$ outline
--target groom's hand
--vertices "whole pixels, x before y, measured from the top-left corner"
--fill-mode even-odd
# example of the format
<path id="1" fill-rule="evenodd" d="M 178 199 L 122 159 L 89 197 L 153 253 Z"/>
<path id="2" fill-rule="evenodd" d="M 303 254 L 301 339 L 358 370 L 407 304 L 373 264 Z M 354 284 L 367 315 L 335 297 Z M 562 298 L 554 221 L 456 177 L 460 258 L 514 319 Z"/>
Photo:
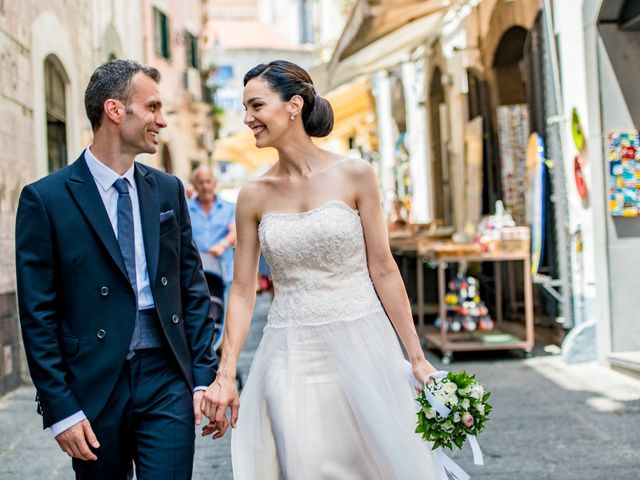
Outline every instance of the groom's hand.
<path id="1" fill-rule="evenodd" d="M 97 460 L 97 456 L 90 450 L 89 445 L 96 449 L 99 448 L 100 445 L 91 427 L 90 422 L 86 419 L 83 420 L 57 435 L 55 439 L 58 443 L 61 449 L 71 457 L 87 461 L 93 461 Z"/>
<path id="2" fill-rule="evenodd" d="M 238 412 L 240 404 L 236 381 L 235 378 L 225 377 L 217 377 L 214 381 L 207 389 L 204 395 L 201 405 L 202 412 L 209 420 L 209 424 L 203 428 L 203 435 L 214 433 L 213 440 L 223 436 L 228 428 L 229 424 L 229 420 L 226 415 L 226 408 L 231 408 L 231 426 L 235 428 L 238 416 Z"/>
<path id="3" fill-rule="evenodd" d="M 204 390 L 196 390 L 193 395 L 193 403 L 194 413 L 195 425 L 200 425 L 201 423 L 202 412 L 201 407 L 202 399 L 204 395 Z"/>

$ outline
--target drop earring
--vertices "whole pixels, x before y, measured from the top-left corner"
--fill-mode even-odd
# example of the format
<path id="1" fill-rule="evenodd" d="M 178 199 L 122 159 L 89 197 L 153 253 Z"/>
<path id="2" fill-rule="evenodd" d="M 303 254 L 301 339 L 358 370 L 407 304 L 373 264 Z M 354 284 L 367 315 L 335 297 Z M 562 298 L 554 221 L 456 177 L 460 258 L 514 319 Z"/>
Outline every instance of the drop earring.
<path id="1" fill-rule="evenodd" d="M 290 118 L 291 121 L 294 121 L 295 120 L 295 116 L 293 115 L 291 115 Z"/>

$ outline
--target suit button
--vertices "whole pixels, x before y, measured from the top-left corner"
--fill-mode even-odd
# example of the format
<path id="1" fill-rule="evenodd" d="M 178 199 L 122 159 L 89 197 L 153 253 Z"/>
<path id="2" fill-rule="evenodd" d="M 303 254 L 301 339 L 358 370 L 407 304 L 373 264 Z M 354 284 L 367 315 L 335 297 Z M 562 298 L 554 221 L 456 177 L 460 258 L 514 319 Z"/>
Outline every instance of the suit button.
<path id="1" fill-rule="evenodd" d="M 108 295 L 109 293 L 109 288 L 105 286 L 102 286 L 100 289 L 100 293 L 103 297 Z"/>
<path id="2" fill-rule="evenodd" d="M 96 334 L 97 338 L 102 339 L 106 336 L 106 331 L 103 329 L 99 329 Z"/>
<path id="3" fill-rule="evenodd" d="M 174 324 L 178 324 L 180 319 L 178 315 L 173 315 L 172 317 L 172 321 Z"/>
<path id="4" fill-rule="evenodd" d="M 168 282 L 167 278 L 163 276 L 161 279 L 161 283 L 164 287 L 165 286 L 169 283 Z"/>

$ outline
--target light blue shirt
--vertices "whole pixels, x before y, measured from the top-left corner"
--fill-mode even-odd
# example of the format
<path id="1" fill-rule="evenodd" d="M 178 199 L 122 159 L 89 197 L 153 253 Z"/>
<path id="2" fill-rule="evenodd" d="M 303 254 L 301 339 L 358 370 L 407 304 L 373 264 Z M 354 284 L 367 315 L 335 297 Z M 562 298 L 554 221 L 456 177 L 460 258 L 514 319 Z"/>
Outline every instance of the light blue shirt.
<path id="1" fill-rule="evenodd" d="M 228 235 L 229 231 L 229 227 L 235 223 L 235 204 L 222 199 L 219 195 L 216 195 L 215 201 L 211 209 L 207 215 L 196 198 L 191 199 L 188 204 L 192 228 L 192 235 L 197 247 L 200 252 L 205 252 L 210 248 L 218 243 Z M 232 281 L 233 275 L 233 248 L 227 248 L 220 258 L 221 262 L 223 282 L 228 284 Z"/>

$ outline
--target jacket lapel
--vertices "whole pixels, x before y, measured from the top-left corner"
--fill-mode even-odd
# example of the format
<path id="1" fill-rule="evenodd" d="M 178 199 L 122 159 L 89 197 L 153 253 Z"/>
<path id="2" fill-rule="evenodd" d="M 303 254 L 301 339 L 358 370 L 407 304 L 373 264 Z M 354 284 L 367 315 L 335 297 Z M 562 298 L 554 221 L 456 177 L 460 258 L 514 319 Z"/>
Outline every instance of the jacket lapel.
<path id="1" fill-rule="evenodd" d="M 157 273 L 159 250 L 160 219 L 159 198 L 157 187 L 152 174 L 144 165 L 136 162 L 135 177 L 137 187 L 143 236 L 148 272 L 151 286 L 154 286 Z"/>
<path id="2" fill-rule="evenodd" d="M 79 158 L 72 164 L 70 176 L 66 183 L 69 190 L 86 219 L 98 236 L 100 240 L 124 276 L 128 279 L 124 262 L 115 234 L 94 180 L 86 163 L 83 152 Z"/>

